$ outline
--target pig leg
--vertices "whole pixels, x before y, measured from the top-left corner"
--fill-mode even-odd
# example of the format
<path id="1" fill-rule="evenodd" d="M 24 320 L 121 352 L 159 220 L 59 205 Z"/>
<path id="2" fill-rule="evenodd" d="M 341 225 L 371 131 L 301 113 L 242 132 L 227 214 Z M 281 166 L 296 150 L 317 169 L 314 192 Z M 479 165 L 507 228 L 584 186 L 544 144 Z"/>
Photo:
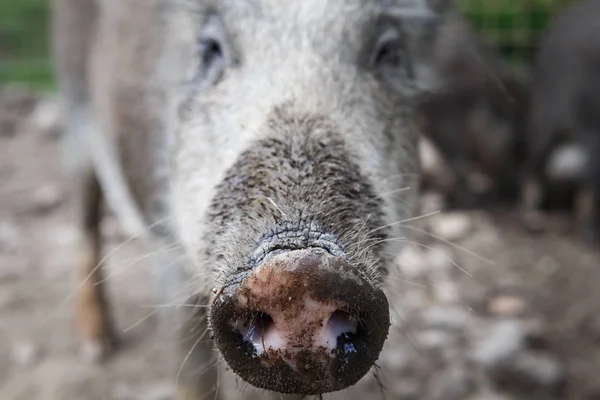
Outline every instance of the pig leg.
<path id="1" fill-rule="evenodd" d="M 558 143 L 560 135 L 549 135 L 537 143 L 531 143 L 532 148 L 529 151 L 529 158 L 526 162 L 521 189 L 521 215 L 525 228 L 532 232 L 539 232 L 545 230 L 545 216 L 541 209 L 546 196 L 546 190 L 548 183 L 545 177 L 545 169 L 552 151 Z"/>
<path id="2" fill-rule="evenodd" d="M 101 253 L 101 239 L 100 226 L 102 218 L 102 192 L 87 151 L 87 146 L 83 139 L 88 122 L 85 111 L 83 109 L 70 111 L 65 132 L 64 139 L 67 161 L 70 162 L 69 168 L 74 219 L 79 233 L 75 254 L 77 254 L 77 276 L 78 288 L 76 300 L 76 322 L 84 339 L 83 356 L 90 361 L 96 361 L 109 352 L 115 343 L 107 300 L 105 296 L 102 269 L 99 265 Z"/>
<path id="3" fill-rule="evenodd" d="M 73 178 L 74 186 L 73 199 L 75 203 L 75 210 L 79 229 L 82 234 L 77 245 L 78 263 L 78 281 L 82 285 L 79 289 L 76 300 L 76 320 L 84 339 L 83 356 L 87 359 L 95 361 L 110 351 L 115 343 L 115 337 L 113 333 L 108 303 L 105 296 L 102 270 L 98 265 L 100 261 L 101 245 L 100 225 L 102 216 L 101 209 L 102 196 L 99 184 L 91 167 L 79 169 Z"/>
<path id="4" fill-rule="evenodd" d="M 595 132 L 588 134 L 586 142 L 586 149 L 589 155 L 587 158 L 587 167 L 585 173 L 584 180 L 577 196 L 575 208 L 576 222 L 580 237 L 589 245 L 596 245 L 600 236 L 600 160 L 597 158 L 600 153 L 600 136 Z"/>
<path id="5" fill-rule="evenodd" d="M 71 187 L 74 218 L 78 229 L 79 237 L 76 245 L 78 282 L 82 285 L 78 288 L 76 300 L 76 322 L 84 338 L 83 355 L 90 360 L 97 360 L 109 351 L 114 344 L 108 307 L 102 283 L 102 271 L 98 266 L 101 248 L 100 232 L 102 193 L 93 167 L 86 140 L 91 124 L 92 118 L 87 81 L 88 72 L 87 53 L 92 40 L 96 16 L 95 2 L 91 0 L 54 0 L 52 19 L 52 41 L 55 65 L 66 123 L 63 135 L 64 157 Z"/>
<path id="6" fill-rule="evenodd" d="M 523 185 L 521 202 L 523 223 L 528 230 L 537 232 L 544 229 L 544 216 L 541 210 L 542 202 L 544 198 L 544 189 L 541 180 L 532 174 L 525 179 Z"/>

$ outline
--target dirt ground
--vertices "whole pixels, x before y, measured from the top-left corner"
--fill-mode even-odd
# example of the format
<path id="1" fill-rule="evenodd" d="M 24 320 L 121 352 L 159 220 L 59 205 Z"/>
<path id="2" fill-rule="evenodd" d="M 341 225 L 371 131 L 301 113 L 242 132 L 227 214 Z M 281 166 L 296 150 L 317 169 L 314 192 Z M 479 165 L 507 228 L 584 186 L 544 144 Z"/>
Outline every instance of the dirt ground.
<path id="1" fill-rule="evenodd" d="M 564 399 L 571 400 L 600 399 L 600 289 L 600 255 L 574 240 L 565 217 L 553 216 L 553 229 L 537 238 L 522 231 L 513 215 L 478 212 L 444 213 L 424 219 L 438 239 L 428 235 L 409 245 L 398 261 L 401 277 L 395 277 L 389 290 L 395 320 L 388 344 L 379 361 L 384 389 L 373 387 L 372 398 L 436 400 Z M 109 257 L 107 268 L 109 294 L 124 346 L 103 364 L 86 364 L 78 355 L 78 338 L 72 318 L 75 264 L 71 253 L 74 234 L 69 224 L 66 182 L 60 168 L 60 155 L 51 102 L 29 103 L 26 99 L 0 103 L 0 400 L 73 399 L 172 399 L 175 380 L 165 368 L 166 349 L 160 340 L 156 317 L 148 316 L 153 309 L 154 282 L 135 245 L 125 246 Z M 103 226 L 108 252 L 125 240 L 113 219 L 109 218 Z M 372 385 L 373 375 L 366 378 Z"/>

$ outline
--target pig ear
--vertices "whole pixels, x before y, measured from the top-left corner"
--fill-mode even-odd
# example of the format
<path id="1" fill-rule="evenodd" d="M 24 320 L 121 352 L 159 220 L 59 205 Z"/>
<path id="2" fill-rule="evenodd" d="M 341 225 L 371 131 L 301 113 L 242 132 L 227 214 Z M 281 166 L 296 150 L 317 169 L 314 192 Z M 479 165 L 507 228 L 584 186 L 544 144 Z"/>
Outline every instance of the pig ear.
<path id="1" fill-rule="evenodd" d="M 447 19 L 452 13 L 455 0 L 420 0 L 421 10 L 425 10 L 424 18 L 407 18 L 406 20 L 411 22 L 405 24 L 405 28 L 409 32 L 411 52 L 411 58 L 417 91 L 421 93 L 428 93 L 439 90 L 441 85 L 440 78 L 435 63 L 435 51 L 438 43 L 442 28 Z"/>

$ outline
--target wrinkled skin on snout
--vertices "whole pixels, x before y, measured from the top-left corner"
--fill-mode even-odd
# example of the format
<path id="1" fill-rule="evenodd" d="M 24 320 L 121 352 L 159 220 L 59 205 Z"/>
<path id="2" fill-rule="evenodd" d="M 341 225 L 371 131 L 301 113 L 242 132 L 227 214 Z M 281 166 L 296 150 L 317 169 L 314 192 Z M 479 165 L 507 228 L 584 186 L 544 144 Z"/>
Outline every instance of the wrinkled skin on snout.
<path id="1" fill-rule="evenodd" d="M 244 381 L 256 387 L 283 393 L 317 394 L 341 390 L 355 384 L 370 370 L 378 357 L 390 328 L 389 306 L 384 290 L 389 267 L 402 241 L 401 222 L 412 215 L 418 181 L 417 138 L 414 116 L 417 95 L 428 87 L 428 51 L 436 24 L 433 14 L 418 1 L 262 1 L 197 2 L 190 12 L 182 11 L 171 29 L 178 31 L 180 53 L 191 84 L 176 104 L 174 156 L 171 169 L 172 201 L 178 234 L 192 259 L 185 284 L 194 292 L 196 303 L 209 304 L 208 314 L 194 313 L 194 324 L 201 326 L 207 317 L 212 339 L 227 365 Z"/>

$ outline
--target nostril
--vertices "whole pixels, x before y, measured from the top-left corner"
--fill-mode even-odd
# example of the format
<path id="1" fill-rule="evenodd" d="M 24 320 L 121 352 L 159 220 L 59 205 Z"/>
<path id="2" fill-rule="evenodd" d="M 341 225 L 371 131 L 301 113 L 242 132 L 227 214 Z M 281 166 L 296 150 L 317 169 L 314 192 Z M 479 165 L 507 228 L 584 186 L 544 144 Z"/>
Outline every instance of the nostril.
<path id="1" fill-rule="evenodd" d="M 340 351 L 343 353 L 351 353 L 356 351 L 353 341 L 357 334 L 358 321 L 342 310 L 335 310 L 330 316 L 325 324 L 323 333 L 324 335 L 324 340 L 333 353 L 336 353 Z"/>
<path id="2" fill-rule="evenodd" d="M 269 350 L 277 350 L 282 348 L 285 346 L 285 342 L 279 333 L 272 318 L 269 314 L 262 312 L 257 312 L 245 321 L 238 321 L 234 329 L 241 334 L 244 341 L 251 344 L 255 352 L 260 355 Z"/>
<path id="3" fill-rule="evenodd" d="M 331 315 L 328 320 L 326 324 L 326 328 L 330 331 L 337 337 L 345 333 L 356 333 L 357 321 L 352 319 L 350 315 L 346 312 L 339 310 L 335 310 Z"/>

